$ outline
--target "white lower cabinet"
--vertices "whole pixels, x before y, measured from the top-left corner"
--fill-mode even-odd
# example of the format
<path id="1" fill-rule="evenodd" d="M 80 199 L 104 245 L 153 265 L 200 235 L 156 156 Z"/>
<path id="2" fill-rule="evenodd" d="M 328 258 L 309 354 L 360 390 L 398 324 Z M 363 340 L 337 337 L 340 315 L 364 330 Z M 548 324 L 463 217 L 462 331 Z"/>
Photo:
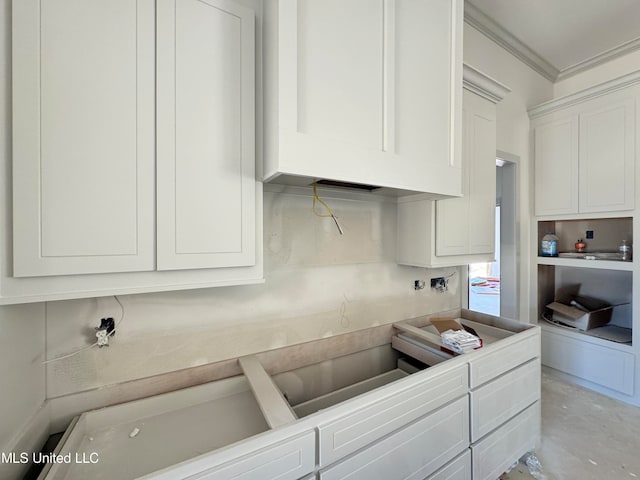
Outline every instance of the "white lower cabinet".
<path id="1" fill-rule="evenodd" d="M 473 480 L 495 480 L 511 465 L 523 455 L 529 451 L 535 449 L 539 443 L 540 427 L 540 402 L 538 401 L 512 419 L 479 442 L 472 445 L 473 475 Z"/>
<path id="2" fill-rule="evenodd" d="M 628 395 L 634 395 L 635 361 L 635 355 L 624 345 L 613 348 L 602 345 L 602 341 L 582 335 L 560 333 L 552 327 L 545 327 L 542 331 L 542 356 L 545 365 L 561 372 L 569 374 L 597 385 Z"/>
<path id="3" fill-rule="evenodd" d="M 464 397 L 452 403 L 393 434 L 320 473 L 320 480 L 360 479 L 383 480 L 425 478 L 462 451 L 468 446 L 469 430 L 469 419 L 468 396 Z"/>
<path id="4" fill-rule="evenodd" d="M 319 427 L 319 462 L 321 466 L 328 465 L 400 428 L 454 399 L 466 394 L 468 387 L 468 371 L 466 365 L 461 365 L 454 370 L 434 378 L 430 378 L 413 387 L 404 390 Z"/>
<path id="5" fill-rule="evenodd" d="M 425 480 L 471 480 L 472 476 L 471 469 L 471 452 L 468 448 L 465 452 Z"/>
<path id="6" fill-rule="evenodd" d="M 421 355 L 412 355 L 387 343 L 313 363 L 309 358 L 296 358 L 268 352 L 275 364 L 299 362 L 293 369 L 269 376 L 255 356 L 253 363 L 244 358 L 239 363 L 245 374 L 194 387 L 82 413 L 67 434 L 59 452 L 99 452 L 100 464 L 55 464 L 44 479 L 113 478 L 155 480 L 197 479 L 202 480 L 339 480 L 493 480 L 539 442 L 540 412 L 540 371 L 538 351 L 540 328 L 508 320 L 474 314 L 474 321 L 464 319 L 487 341 L 480 350 L 423 366 L 414 361 Z M 528 346 L 533 345 L 515 367 L 505 360 L 509 371 L 492 368 L 493 375 L 477 387 L 469 387 L 469 369 L 489 358 Z M 419 327 L 397 324 L 398 338 L 414 333 L 413 350 L 430 347 L 420 344 Z M 308 348 L 320 352 L 333 339 L 323 339 Z M 273 426 L 274 414 L 284 410 L 292 414 Z M 133 438 L 128 437 L 135 426 L 140 432 Z"/>
<path id="7" fill-rule="evenodd" d="M 473 389 L 526 362 L 532 359 L 540 357 L 540 334 L 536 335 L 530 335 L 517 341 L 511 342 L 500 349 L 498 349 L 474 359 L 470 363 L 470 387 Z"/>
<path id="8" fill-rule="evenodd" d="M 315 463 L 315 432 L 309 432 L 267 448 L 248 454 L 222 465 L 198 474 L 198 480 L 263 480 L 267 479 L 290 480 L 295 480 L 313 470 Z M 167 472 L 167 475 L 159 474 L 147 477 L 160 480 L 168 480 L 175 479 L 175 472 Z"/>
<path id="9" fill-rule="evenodd" d="M 471 442 L 476 441 L 536 401 L 540 399 L 540 381 L 541 371 L 539 359 L 535 359 L 520 367 L 470 392 L 471 410 Z"/>

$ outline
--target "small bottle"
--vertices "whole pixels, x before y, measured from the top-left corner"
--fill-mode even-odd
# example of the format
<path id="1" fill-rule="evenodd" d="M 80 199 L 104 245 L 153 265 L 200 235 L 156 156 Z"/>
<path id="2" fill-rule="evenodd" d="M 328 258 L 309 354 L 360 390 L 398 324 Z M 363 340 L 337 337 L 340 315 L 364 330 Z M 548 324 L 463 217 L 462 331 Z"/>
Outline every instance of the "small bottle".
<path id="1" fill-rule="evenodd" d="M 545 236 L 542 238 L 541 247 L 541 255 L 548 257 L 554 257 L 558 256 L 558 237 L 552 232 L 547 232 Z"/>
<path id="2" fill-rule="evenodd" d="M 631 246 L 627 244 L 626 240 L 622 240 L 622 243 L 619 248 L 620 258 L 623 261 L 630 261 L 632 260 L 631 255 Z"/>

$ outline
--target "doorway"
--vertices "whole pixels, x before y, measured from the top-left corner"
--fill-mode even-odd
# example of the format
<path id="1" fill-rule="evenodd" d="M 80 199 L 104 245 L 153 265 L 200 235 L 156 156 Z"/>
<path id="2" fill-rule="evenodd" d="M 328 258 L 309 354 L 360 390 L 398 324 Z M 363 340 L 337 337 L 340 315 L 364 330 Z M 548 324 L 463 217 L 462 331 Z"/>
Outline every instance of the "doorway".
<path id="1" fill-rule="evenodd" d="M 495 232 L 495 262 L 470 264 L 468 268 L 468 309 L 483 313 L 517 319 L 518 314 L 517 282 L 518 276 L 517 254 L 518 236 L 516 227 L 517 211 L 517 203 L 518 157 L 505 153 L 499 152 L 496 159 L 496 209 Z"/>

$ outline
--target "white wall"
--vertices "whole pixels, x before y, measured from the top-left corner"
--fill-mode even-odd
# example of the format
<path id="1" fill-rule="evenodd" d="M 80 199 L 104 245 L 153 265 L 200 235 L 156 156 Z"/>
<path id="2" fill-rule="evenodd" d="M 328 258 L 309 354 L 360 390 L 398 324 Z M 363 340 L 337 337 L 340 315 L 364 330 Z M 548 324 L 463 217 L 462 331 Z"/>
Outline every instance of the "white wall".
<path id="1" fill-rule="evenodd" d="M 518 225 L 520 253 L 519 262 L 520 270 L 517 276 L 519 280 L 519 321 L 536 321 L 536 312 L 530 306 L 531 287 L 530 278 L 531 249 L 536 247 L 531 245 L 530 223 L 533 214 L 532 201 L 532 159 L 530 153 L 528 107 L 532 106 L 552 98 L 554 85 L 472 27 L 465 23 L 464 38 L 464 61 L 509 87 L 512 91 L 497 105 L 497 149 L 519 157 L 517 168 L 519 177 L 518 189 L 519 203 Z"/>
<path id="2" fill-rule="evenodd" d="M 640 50 L 638 50 L 595 67 L 581 73 L 559 81 L 554 86 L 554 97 L 561 97 L 590 87 L 610 80 L 626 74 L 640 70 Z"/>
<path id="3" fill-rule="evenodd" d="M 126 315 L 109 348 L 92 348 L 72 357 L 47 365 L 47 396 L 51 398 L 121 382 L 354 331 L 399 320 L 456 308 L 460 305 L 459 275 L 452 276 L 449 292 L 442 294 L 413 288 L 414 280 L 454 273 L 455 269 L 431 270 L 397 266 L 395 262 L 396 209 L 393 200 L 337 199 L 321 192 L 339 218 L 344 230 L 344 236 L 339 236 L 331 219 L 317 217 L 312 213 L 310 192 L 293 189 L 293 193 L 265 192 L 264 225 L 266 284 L 169 293 L 121 296 Z M 104 315 L 120 319 L 120 307 L 112 297 L 53 302 L 47 303 L 47 356 L 52 358 L 66 354 L 95 341 L 93 328 Z"/>
<path id="4" fill-rule="evenodd" d="M 0 452 L 12 448 L 17 435 L 24 429 L 45 400 L 45 369 L 43 364 L 45 347 L 44 303 L 26 305 L 6 306 L 0 307 L 0 378 L 2 382 L 2 390 L 0 404 Z"/>

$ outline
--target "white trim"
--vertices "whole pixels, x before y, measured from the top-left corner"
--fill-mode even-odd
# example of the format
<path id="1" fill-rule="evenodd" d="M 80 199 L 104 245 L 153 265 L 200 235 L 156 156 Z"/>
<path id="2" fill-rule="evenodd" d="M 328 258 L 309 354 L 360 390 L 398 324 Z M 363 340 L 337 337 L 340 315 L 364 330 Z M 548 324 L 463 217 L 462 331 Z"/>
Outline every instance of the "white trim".
<path id="1" fill-rule="evenodd" d="M 628 54 L 639 49 L 640 49 L 640 37 L 619 45 L 571 66 L 565 68 L 561 70 L 556 80 L 563 80 L 570 77 L 597 66 L 608 62 L 614 59 Z"/>
<path id="2" fill-rule="evenodd" d="M 503 99 L 511 90 L 511 89 L 489 76 L 469 65 L 465 63 L 463 66 L 463 87 L 472 92 L 494 103 L 497 103 Z"/>
<path id="3" fill-rule="evenodd" d="M 465 22 L 489 38 L 544 77 L 554 83 L 565 79 L 640 49 L 640 37 L 628 41 L 563 69 L 558 69 L 513 35 L 471 3 L 465 1 Z"/>
<path id="4" fill-rule="evenodd" d="M 492 40 L 545 78 L 552 82 L 556 81 L 560 72 L 559 70 L 514 36 L 476 7 L 469 2 L 465 2 L 464 21 Z"/>
<path id="5" fill-rule="evenodd" d="M 588 100 L 640 83 L 640 70 L 628 74 L 606 82 L 588 88 L 569 95 L 548 101 L 528 109 L 530 119 Z"/>

